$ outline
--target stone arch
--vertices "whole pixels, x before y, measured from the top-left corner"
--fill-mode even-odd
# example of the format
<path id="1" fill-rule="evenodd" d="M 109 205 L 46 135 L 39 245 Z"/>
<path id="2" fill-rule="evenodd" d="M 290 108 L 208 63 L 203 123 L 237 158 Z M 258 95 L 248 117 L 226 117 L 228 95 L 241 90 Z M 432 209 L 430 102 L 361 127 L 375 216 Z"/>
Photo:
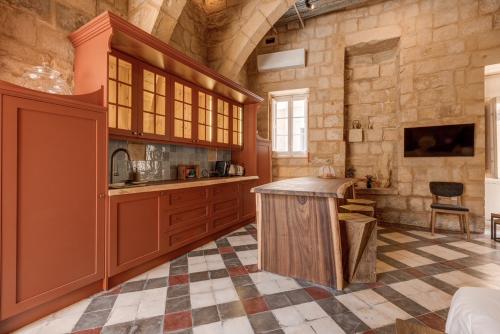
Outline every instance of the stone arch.
<path id="1" fill-rule="evenodd" d="M 224 75 L 235 80 L 252 52 L 260 41 L 282 15 L 294 4 L 295 0 L 252 0 L 247 2 L 244 6 L 240 7 L 237 13 L 237 18 L 220 28 L 217 27 L 217 22 L 222 21 L 216 15 L 209 24 L 208 35 L 212 39 L 208 47 L 209 66 L 215 69 Z"/>
<path id="2" fill-rule="evenodd" d="M 178 20 L 186 4 L 187 0 L 130 0 L 129 3 L 128 20 L 135 25 L 165 42 L 169 42 Z"/>

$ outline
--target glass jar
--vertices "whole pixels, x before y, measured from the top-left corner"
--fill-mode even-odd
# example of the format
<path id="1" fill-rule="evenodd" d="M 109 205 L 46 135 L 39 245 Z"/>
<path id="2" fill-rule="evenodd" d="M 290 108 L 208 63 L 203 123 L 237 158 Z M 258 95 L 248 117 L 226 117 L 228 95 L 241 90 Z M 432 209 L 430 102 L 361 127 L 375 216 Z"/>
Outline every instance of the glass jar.
<path id="1" fill-rule="evenodd" d="M 41 91 L 53 94 L 69 95 L 71 94 L 71 90 L 66 81 L 61 78 L 61 73 L 49 67 L 45 61 L 41 66 L 34 66 L 26 70 L 23 76 L 22 86 L 35 90 Z"/>

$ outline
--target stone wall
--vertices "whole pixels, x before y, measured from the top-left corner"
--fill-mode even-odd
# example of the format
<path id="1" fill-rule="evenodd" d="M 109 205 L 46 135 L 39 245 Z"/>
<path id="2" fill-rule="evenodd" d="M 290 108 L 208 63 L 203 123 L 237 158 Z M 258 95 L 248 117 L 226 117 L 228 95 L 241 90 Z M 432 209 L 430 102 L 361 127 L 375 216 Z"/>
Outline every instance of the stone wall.
<path id="1" fill-rule="evenodd" d="M 0 79 L 14 83 L 20 84 L 22 75 L 28 67 L 39 65 L 44 61 L 48 62 L 52 67 L 61 72 L 63 78 L 72 86 L 73 74 L 73 48 L 67 37 L 69 33 L 75 30 L 105 10 L 109 10 L 124 17 L 127 15 L 127 0 L 100 0 L 94 1 L 80 0 L 76 1 L 66 0 L 0 0 L 0 57 Z"/>
<path id="2" fill-rule="evenodd" d="M 398 152 L 399 110 L 397 101 L 398 79 L 399 38 L 374 43 L 366 43 L 346 49 L 345 96 L 345 123 L 347 137 L 354 121 L 359 121 L 362 127 L 362 140 L 358 142 L 348 142 L 346 152 L 346 167 L 355 169 L 355 177 L 363 178 L 367 175 L 375 175 L 377 185 L 387 187 L 397 187 L 397 179 L 393 176 L 397 175 Z"/>
<path id="3" fill-rule="evenodd" d="M 204 64 L 207 64 L 207 30 L 207 17 L 202 7 L 194 1 L 187 1 L 182 13 L 181 13 L 173 31 L 169 44 L 187 55 Z"/>
<path id="4" fill-rule="evenodd" d="M 345 167 L 344 115 L 344 73 L 343 69 L 345 49 L 363 43 L 399 38 L 399 64 L 397 102 L 399 125 L 397 154 L 394 158 L 398 167 L 394 176 L 398 182 L 396 195 L 376 196 L 385 221 L 389 222 L 428 226 L 430 197 L 428 186 L 429 181 L 438 180 L 463 182 L 465 186 L 464 204 L 471 209 L 473 231 L 482 231 L 484 227 L 485 124 L 484 117 L 484 65 L 500 63 L 500 0 L 402 0 L 383 2 L 379 4 L 327 15 L 306 21 L 306 29 L 294 30 L 279 29 L 279 45 L 274 47 L 258 47 L 255 54 L 297 48 L 307 48 L 307 67 L 264 73 L 255 73 L 255 55 L 249 61 L 249 81 L 253 89 L 263 96 L 273 91 L 295 88 L 310 88 L 309 147 L 312 156 L 331 156 L 338 167 Z M 443 158 L 403 158 L 402 131 L 404 127 L 459 123 L 474 122 L 476 126 L 475 157 Z M 315 174 L 315 169 L 309 161 L 274 160 L 273 176 L 278 178 Z M 269 134 L 269 121 L 267 103 L 259 115 L 258 132 L 266 138 Z M 438 220 L 438 226 L 453 229 L 458 227 L 457 219 L 445 216 Z"/>

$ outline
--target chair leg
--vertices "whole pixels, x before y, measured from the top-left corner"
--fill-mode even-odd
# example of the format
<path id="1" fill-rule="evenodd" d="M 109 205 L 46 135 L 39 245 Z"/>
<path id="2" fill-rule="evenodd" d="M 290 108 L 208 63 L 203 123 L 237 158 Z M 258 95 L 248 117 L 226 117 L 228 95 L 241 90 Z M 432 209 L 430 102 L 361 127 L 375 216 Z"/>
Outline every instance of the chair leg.
<path id="1" fill-rule="evenodd" d="M 491 239 L 494 239 L 493 234 L 494 233 L 493 230 L 494 221 L 493 214 L 491 214 L 491 221 L 490 219 L 491 225 L 490 223 L 491 236 L 490 234 Z"/>
<path id="2" fill-rule="evenodd" d="M 464 233 L 465 232 L 464 219 L 463 220 L 464 216 L 465 215 L 459 214 L 458 216 L 459 220 L 460 228 L 461 233 Z"/>
<path id="3" fill-rule="evenodd" d="M 433 210 L 431 210 L 431 234 L 434 235 L 435 224 L 436 218 L 436 212 Z"/>
<path id="4" fill-rule="evenodd" d="M 464 218 L 466 230 L 467 236 L 467 240 L 470 240 L 470 229 L 468 213 L 464 215 Z"/>

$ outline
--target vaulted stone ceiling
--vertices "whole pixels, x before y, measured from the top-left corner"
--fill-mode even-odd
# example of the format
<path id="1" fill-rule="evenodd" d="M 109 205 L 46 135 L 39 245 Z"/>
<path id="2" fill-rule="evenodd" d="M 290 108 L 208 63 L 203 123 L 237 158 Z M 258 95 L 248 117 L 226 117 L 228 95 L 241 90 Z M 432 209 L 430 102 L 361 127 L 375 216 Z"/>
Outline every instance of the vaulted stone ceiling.
<path id="1" fill-rule="evenodd" d="M 378 0 L 309 0 L 317 7 L 313 10 L 307 8 L 304 0 L 169 0 L 129 0 L 129 21 L 182 51 L 233 79 L 237 78 L 246 61 L 259 42 L 273 26 L 286 24 L 292 21 L 297 21 L 298 17 L 294 7 L 294 3 L 304 19 L 331 12 L 375 2 Z"/>

